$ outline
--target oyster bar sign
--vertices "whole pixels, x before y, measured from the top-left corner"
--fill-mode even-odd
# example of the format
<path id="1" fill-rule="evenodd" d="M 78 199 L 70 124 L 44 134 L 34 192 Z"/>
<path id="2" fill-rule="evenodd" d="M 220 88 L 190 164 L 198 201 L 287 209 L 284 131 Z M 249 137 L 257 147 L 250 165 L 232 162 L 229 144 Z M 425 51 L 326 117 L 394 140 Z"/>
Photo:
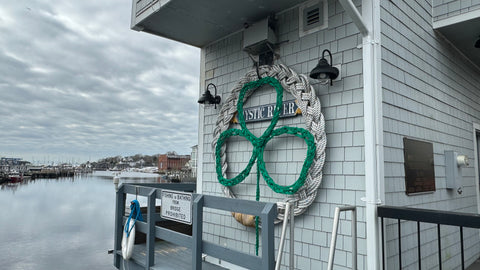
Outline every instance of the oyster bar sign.
<path id="1" fill-rule="evenodd" d="M 268 120 L 272 119 L 274 110 L 276 103 L 262 105 L 243 109 L 244 116 L 245 122 L 254 122 Z M 283 101 L 282 109 L 280 111 L 280 118 L 291 117 L 302 114 L 300 110 L 294 100 Z M 238 123 L 237 115 L 233 120 L 234 123 Z"/>

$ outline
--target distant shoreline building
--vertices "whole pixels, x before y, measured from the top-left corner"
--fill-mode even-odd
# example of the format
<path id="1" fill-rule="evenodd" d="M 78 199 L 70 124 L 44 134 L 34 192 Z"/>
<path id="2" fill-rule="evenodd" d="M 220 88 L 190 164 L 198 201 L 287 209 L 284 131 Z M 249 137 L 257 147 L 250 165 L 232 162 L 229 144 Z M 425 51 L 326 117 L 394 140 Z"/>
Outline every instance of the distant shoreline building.
<path id="1" fill-rule="evenodd" d="M 190 155 L 179 155 L 175 152 L 168 152 L 168 153 L 160 155 L 159 154 L 158 161 L 158 170 L 159 172 L 163 172 L 175 170 L 181 170 L 190 160 Z"/>
<path id="2" fill-rule="evenodd" d="M 192 151 L 191 152 L 191 157 L 189 162 L 191 167 L 192 172 L 191 173 L 192 177 L 195 178 L 197 177 L 197 161 L 198 145 L 195 145 L 191 147 Z"/>
<path id="3" fill-rule="evenodd" d="M 31 163 L 30 162 L 22 160 L 22 158 L 13 158 L 1 157 L 0 160 L 0 171 L 3 172 L 8 172 L 12 171 L 23 172 L 27 170 L 27 166 Z"/>

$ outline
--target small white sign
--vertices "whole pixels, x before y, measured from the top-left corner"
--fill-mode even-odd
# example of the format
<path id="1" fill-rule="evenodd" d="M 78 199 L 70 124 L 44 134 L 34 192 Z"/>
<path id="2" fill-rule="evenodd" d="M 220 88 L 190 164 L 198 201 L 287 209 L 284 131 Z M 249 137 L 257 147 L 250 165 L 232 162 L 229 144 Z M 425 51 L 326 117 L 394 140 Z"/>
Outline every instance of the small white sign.
<path id="1" fill-rule="evenodd" d="M 182 192 L 170 190 L 161 190 L 161 217 L 167 219 L 187 224 L 192 224 L 192 193 Z"/>

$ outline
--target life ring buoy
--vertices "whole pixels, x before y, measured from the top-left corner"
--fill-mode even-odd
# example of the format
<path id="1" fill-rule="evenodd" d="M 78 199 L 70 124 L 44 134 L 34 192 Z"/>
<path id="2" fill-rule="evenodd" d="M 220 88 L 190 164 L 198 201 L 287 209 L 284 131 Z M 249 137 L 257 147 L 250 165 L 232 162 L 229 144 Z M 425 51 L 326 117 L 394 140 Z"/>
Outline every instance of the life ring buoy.
<path id="1" fill-rule="evenodd" d="M 122 250 L 122 256 L 124 260 L 128 260 L 132 257 L 135 239 L 135 225 L 136 221 L 144 221 L 141 214 L 140 205 L 137 200 L 132 200 L 130 207 L 131 211 L 129 217 L 126 222 L 123 229 L 123 235 L 121 244 Z"/>
<path id="2" fill-rule="evenodd" d="M 124 260 L 129 260 L 132 256 L 133 252 L 133 248 L 135 240 L 135 226 L 134 222 L 127 223 L 129 222 L 127 220 L 124 227 L 122 240 L 121 244 L 122 250 L 122 256 Z M 126 232 L 129 231 L 129 233 Z"/>

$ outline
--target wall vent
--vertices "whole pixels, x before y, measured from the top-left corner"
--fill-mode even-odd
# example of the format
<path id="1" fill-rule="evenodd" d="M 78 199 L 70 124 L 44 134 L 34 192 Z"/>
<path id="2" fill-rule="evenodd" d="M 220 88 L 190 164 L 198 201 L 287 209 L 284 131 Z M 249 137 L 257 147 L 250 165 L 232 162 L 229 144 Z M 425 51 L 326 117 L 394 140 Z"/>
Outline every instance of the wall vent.
<path id="1" fill-rule="evenodd" d="M 299 36 L 301 37 L 328 27 L 328 9 L 327 0 L 314 0 L 304 3 L 299 9 Z"/>
<path id="2" fill-rule="evenodd" d="M 304 17 L 306 21 L 306 23 L 305 27 L 310 27 L 310 26 L 318 24 L 320 21 L 320 6 L 316 7 L 315 7 L 304 10 L 305 14 Z"/>

